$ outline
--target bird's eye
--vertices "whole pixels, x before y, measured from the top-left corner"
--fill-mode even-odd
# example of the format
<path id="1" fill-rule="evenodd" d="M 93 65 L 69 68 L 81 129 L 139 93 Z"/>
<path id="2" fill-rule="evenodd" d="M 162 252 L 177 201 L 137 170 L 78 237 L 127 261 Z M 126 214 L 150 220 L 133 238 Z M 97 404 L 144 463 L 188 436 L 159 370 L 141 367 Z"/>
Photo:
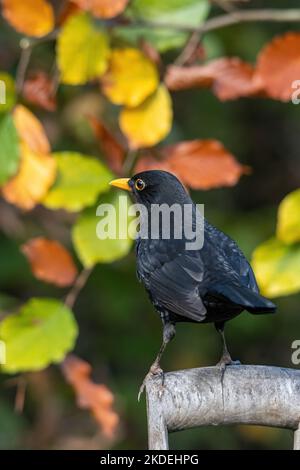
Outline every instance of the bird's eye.
<path id="1" fill-rule="evenodd" d="M 145 187 L 146 186 L 145 182 L 141 179 L 137 179 L 135 182 L 135 187 L 138 191 L 142 191 Z"/>

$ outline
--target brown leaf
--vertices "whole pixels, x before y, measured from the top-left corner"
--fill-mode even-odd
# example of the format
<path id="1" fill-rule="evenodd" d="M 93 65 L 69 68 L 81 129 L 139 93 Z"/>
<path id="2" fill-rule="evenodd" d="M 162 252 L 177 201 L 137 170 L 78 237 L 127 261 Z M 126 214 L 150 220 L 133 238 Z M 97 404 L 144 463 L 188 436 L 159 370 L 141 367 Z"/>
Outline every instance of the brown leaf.
<path id="1" fill-rule="evenodd" d="M 74 3 L 68 2 L 67 2 L 62 5 L 62 7 L 58 13 L 57 17 L 57 21 L 56 21 L 58 26 L 62 26 L 70 17 L 82 11 L 82 10 L 79 6 Z"/>
<path id="2" fill-rule="evenodd" d="M 97 138 L 104 155 L 106 159 L 108 165 L 111 170 L 117 174 L 121 174 L 126 151 L 113 135 L 99 119 L 92 115 L 87 116 L 87 117 Z"/>
<path id="3" fill-rule="evenodd" d="M 70 254 L 59 242 L 40 237 L 37 238 L 33 238 L 22 245 L 21 250 L 28 260 L 30 264 L 32 271 L 36 278 L 46 282 L 52 283 L 58 286 L 63 287 L 72 285 L 77 275 L 77 269 Z"/>
<path id="4" fill-rule="evenodd" d="M 122 13 L 125 9 L 127 5 L 129 0 L 70 0 L 82 9 L 91 12 L 95 17 L 104 18 L 112 18 Z"/>
<path id="5" fill-rule="evenodd" d="M 103 384 L 97 384 L 92 381 L 90 377 L 92 370 L 90 365 L 86 362 L 74 355 L 69 355 L 62 364 L 62 371 L 67 381 L 73 388 L 76 394 L 78 407 L 85 409 L 90 409 L 95 418 L 102 429 L 104 434 L 109 438 L 113 437 L 119 422 L 119 418 L 115 411 L 113 411 L 112 407 L 114 399 L 113 395 L 109 389 Z"/>
<path id="6" fill-rule="evenodd" d="M 215 140 L 194 140 L 192 141 L 186 141 L 173 145 L 165 147 L 161 150 L 161 159 L 157 160 L 153 156 L 147 155 L 141 158 L 136 165 L 135 172 L 143 171 L 151 169 L 159 169 L 168 171 L 175 174 L 185 185 L 193 189 L 201 189 L 205 190 L 219 187 L 236 185 L 241 175 L 249 173 L 249 167 L 244 166 L 237 162 L 233 155 L 225 149 L 221 143 Z"/>
<path id="7" fill-rule="evenodd" d="M 294 91 L 292 87 L 293 81 L 300 78 L 300 33 L 293 33 L 291 32 L 274 39 L 262 49 L 258 57 L 255 75 L 256 81 L 262 85 L 269 97 L 286 102 L 291 100 L 291 96 Z"/>
<path id="8" fill-rule="evenodd" d="M 188 67 L 169 66 L 167 71 L 165 82 L 170 90 L 182 90 L 196 87 L 203 88 L 211 87 L 215 95 L 222 101 L 231 100 L 241 97 L 257 95 L 261 92 L 261 85 L 254 77 L 254 69 L 252 65 L 242 61 L 238 58 L 222 58 L 211 61 L 208 64 Z"/>
<path id="9" fill-rule="evenodd" d="M 34 74 L 26 80 L 23 86 L 23 95 L 24 99 L 35 105 L 36 105 L 48 111 L 55 111 L 57 106 L 56 99 L 54 92 L 54 84 L 52 79 L 48 75 L 41 71 Z"/>

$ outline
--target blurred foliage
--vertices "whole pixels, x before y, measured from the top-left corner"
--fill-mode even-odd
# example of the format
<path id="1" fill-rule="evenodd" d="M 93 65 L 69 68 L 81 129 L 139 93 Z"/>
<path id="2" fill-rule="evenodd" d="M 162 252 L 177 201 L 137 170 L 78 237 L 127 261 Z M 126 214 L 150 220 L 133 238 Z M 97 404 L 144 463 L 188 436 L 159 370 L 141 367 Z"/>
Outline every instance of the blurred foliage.
<path id="1" fill-rule="evenodd" d="M 108 2 L 3 0 L 0 28 L 0 79 L 6 84 L 7 102 L 0 105 L 0 183 L 2 187 L 0 206 L 0 337 L 8 342 L 7 363 L 1 375 L 0 448 L 102 448 L 133 449 L 146 447 L 146 420 L 144 403 L 136 404 L 138 387 L 160 344 L 160 321 L 135 275 L 135 259 L 130 240 L 100 240 L 96 238 L 97 216 L 95 203 L 112 202 L 119 212 L 119 197 L 106 185 L 114 173 L 129 173 L 138 165 L 166 165 L 183 179 L 192 192 L 195 202 L 204 203 L 207 219 L 233 237 L 253 263 L 263 292 L 276 298 L 278 315 L 255 317 L 244 313 L 228 325 L 228 341 L 233 354 L 243 362 L 291 367 L 291 345 L 299 328 L 300 252 L 299 241 L 300 211 L 299 108 L 287 99 L 292 79 L 300 79 L 299 60 L 299 28 L 285 23 L 251 23 L 219 29 L 207 34 L 184 64 L 180 63 L 189 34 L 170 27 L 183 23 L 194 27 L 222 11 L 207 0 L 136 0 L 115 2 L 115 10 Z M 171 448 L 186 449 L 291 448 L 291 433 L 284 430 L 239 426 L 196 429 L 170 436 Z M 179 324 L 176 340 L 170 344 L 162 361 L 165 370 L 211 365 L 219 359 L 219 339 L 211 325 Z M 176 93 L 171 93 L 163 82 L 166 70 L 175 62 L 184 78 L 184 86 Z M 37 239 L 44 246 L 55 241 L 54 260 L 45 262 L 45 250 L 37 250 Z M 187 65 L 197 66 L 197 87 L 187 84 L 191 77 Z M 277 0 L 276 8 L 298 7 L 297 0 Z M 69 350 L 85 360 L 68 356 L 59 367 L 49 364 L 62 361 Z M 253 0 L 250 4 L 257 8 L 271 6 L 262 0 Z M 151 22 L 168 22 L 168 27 L 153 27 Z M 242 62 L 228 61 L 229 56 L 238 56 Z M 209 62 L 224 57 L 223 62 Z M 251 174 L 243 175 L 250 166 Z"/>

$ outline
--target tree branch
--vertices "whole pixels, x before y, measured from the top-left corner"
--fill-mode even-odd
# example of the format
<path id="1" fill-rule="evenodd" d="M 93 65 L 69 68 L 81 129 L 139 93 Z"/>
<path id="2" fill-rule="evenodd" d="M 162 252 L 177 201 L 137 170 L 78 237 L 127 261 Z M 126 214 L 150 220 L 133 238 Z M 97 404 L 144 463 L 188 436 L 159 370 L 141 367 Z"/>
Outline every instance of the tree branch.
<path id="1" fill-rule="evenodd" d="M 241 23 L 254 22 L 288 22 L 295 23 L 300 22 L 300 9 L 289 9 L 285 10 L 281 9 L 253 9 L 251 10 L 236 10 L 226 14 L 209 19 L 204 23 L 198 27 L 196 27 L 186 24 L 172 24 L 165 22 L 156 22 L 140 20 L 135 20 L 130 23 L 131 26 L 146 26 L 158 28 L 164 28 L 186 32 L 197 32 L 201 34 L 218 29 Z"/>
<path id="2" fill-rule="evenodd" d="M 287 428 L 295 431 L 294 442 L 294 449 L 300 449 L 300 370 L 266 366 L 242 366 L 230 366 L 226 368 L 223 377 L 221 370 L 217 367 L 210 367 L 171 372 L 165 374 L 163 387 L 159 376 L 149 380 L 146 386 L 148 423 L 149 449 L 158 450 L 168 449 L 168 433 L 198 426 L 227 424 L 252 424 Z"/>

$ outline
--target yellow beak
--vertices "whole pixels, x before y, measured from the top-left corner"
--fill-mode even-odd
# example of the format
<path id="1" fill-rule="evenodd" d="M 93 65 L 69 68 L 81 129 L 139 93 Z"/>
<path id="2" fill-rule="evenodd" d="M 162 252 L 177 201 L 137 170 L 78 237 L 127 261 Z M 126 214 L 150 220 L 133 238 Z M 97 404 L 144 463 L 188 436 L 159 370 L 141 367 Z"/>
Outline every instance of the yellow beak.
<path id="1" fill-rule="evenodd" d="M 131 191 L 131 189 L 129 185 L 130 178 L 121 178 L 113 180 L 109 183 L 111 186 L 115 186 L 116 187 L 127 191 Z"/>

